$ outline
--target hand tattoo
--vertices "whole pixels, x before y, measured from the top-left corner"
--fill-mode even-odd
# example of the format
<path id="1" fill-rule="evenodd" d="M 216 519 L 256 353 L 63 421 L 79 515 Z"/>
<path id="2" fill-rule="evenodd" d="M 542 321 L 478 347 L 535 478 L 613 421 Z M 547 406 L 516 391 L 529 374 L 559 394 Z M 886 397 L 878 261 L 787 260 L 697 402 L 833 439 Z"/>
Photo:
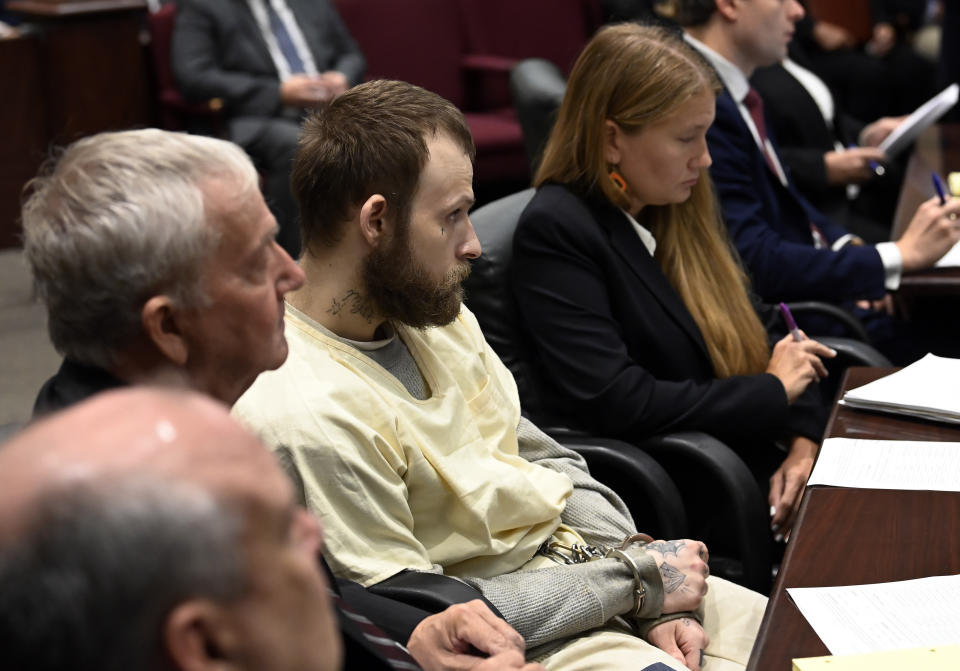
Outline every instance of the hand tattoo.
<path id="1" fill-rule="evenodd" d="M 685 579 L 685 574 L 668 563 L 664 562 L 659 568 L 662 578 L 665 593 L 672 593 L 682 586 Z"/>
<path id="2" fill-rule="evenodd" d="M 665 557 L 671 554 L 678 557 L 678 552 L 686 545 L 685 541 L 679 540 L 673 541 L 658 541 L 647 544 L 644 549 L 652 550 L 660 553 Z"/>
<path id="3" fill-rule="evenodd" d="M 365 319 L 368 324 L 372 323 L 373 311 L 368 302 L 364 299 L 360 293 L 350 288 L 341 299 L 333 298 L 331 307 L 326 312 L 335 316 L 341 313 L 345 308 L 349 308 L 350 314 L 356 314 Z"/>

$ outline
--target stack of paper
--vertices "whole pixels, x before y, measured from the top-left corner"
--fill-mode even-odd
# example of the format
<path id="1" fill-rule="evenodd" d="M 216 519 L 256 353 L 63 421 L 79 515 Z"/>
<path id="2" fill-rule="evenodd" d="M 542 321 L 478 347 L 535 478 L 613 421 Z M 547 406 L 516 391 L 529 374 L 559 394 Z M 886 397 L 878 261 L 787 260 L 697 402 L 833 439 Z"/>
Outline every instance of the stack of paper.
<path id="1" fill-rule="evenodd" d="M 946 646 L 931 648 L 920 648 L 845 656 L 833 656 L 793 659 L 793 671 L 957 671 L 960 667 L 960 646 Z"/>
<path id="2" fill-rule="evenodd" d="M 924 358 L 897 372 L 845 393 L 841 404 L 856 408 L 894 413 L 960 424 L 960 359 L 942 358 L 929 353 Z"/>

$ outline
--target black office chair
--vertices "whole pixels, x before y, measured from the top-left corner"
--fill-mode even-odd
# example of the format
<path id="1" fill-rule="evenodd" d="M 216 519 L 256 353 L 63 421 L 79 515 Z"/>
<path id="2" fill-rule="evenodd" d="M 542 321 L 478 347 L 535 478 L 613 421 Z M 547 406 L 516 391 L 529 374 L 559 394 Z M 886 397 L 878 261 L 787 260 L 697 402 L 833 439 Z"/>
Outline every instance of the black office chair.
<path id="1" fill-rule="evenodd" d="M 564 95 L 566 84 L 565 78 L 557 66 L 544 59 L 532 58 L 521 61 L 511 71 L 509 84 L 514 106 L 522 131 L 525 150 L 531 165 L 532 173 L 535 173 Z"/>

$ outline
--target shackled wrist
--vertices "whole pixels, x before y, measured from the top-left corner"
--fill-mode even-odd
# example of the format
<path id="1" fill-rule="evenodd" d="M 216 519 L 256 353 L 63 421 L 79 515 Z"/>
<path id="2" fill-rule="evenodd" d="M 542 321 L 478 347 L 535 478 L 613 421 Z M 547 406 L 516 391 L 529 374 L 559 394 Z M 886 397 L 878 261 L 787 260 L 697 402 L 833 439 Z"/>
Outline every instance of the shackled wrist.
<path id="1" fill-rule="evenodd" d="M 646 597 L 647 593 L 646 584 L 642 577 L 640 568 L 631 556 L 622 550 L 618 549 L 609 549 L 604 557 L 617 559 L 623 563 L 631 570 L 634 581 L 634 605 L 629 615 L 637 619 L 643 611 L 646 603 Z"/>
<path id="2" fill-rule="evenodd" d="M 619 560 L 629 568 L 634 580 L 634 607 L 629 614 L 630 617 L 641 619 L 655 618 L 661 615 L 664 601 L 664 593 L 662 579 L 655 558 L 644 550 L 643 546 L 652 540 L 647 534 L 638 534 L 626 538 L 619 547 L 608 550 L 605 556 Z"/>

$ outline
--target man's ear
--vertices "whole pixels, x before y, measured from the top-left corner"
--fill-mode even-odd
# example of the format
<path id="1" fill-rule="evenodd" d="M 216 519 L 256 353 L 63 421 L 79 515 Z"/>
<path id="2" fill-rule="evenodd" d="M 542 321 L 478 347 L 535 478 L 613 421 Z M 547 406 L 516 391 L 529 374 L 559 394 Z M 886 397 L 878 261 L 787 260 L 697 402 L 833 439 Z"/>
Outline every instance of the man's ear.
<path id="1" fill-rule="evenodd" d="M 739 0 L 716 0 L 716 4 L 717 12 L 725 19 L 731 22 L 736 20 L 739 16 Z"/>
<path id="2" fill-rule="evenodd" d="M 608 119 L 604 121 L 603 137 L 604 143 L 604 157 L 606 162 L 610 165 L 619 165 L 621 157 L 619 146 L 619 142 L 622 131 L 614 121 Z"/>
<path id="3" fill-rule="evenodd" d="M 360 209 L 360 228 L 362 236 L 371 247 L 376 247 L 383 240 L 389 229 L 390 225 L 386 218 L 387 202 L 383 195 L 374 194 L 363 203 Z"/>
<path id="4" fill-rule="evenodd" d="M 162 639 L 165 652 L 174 663 L 174 667 L 183 671 L 234 671 L 240 668 L 236 660 L 241 639 L 226 609 L 208 599 L 194 599 L 177 605 L 170 613 L 163 624 Z"/>
<path id="5" fill-rule="evenodd" d="M 180 327 L 181 310 L 175 305 L 172 298 L 166 295 L 157 295 L 147 300 L 141 311 L 141 318 L 144 331 L 148 338 L 167 359 L 177 366 L 185 366 L 189 353 L 189 347 Z"/>

